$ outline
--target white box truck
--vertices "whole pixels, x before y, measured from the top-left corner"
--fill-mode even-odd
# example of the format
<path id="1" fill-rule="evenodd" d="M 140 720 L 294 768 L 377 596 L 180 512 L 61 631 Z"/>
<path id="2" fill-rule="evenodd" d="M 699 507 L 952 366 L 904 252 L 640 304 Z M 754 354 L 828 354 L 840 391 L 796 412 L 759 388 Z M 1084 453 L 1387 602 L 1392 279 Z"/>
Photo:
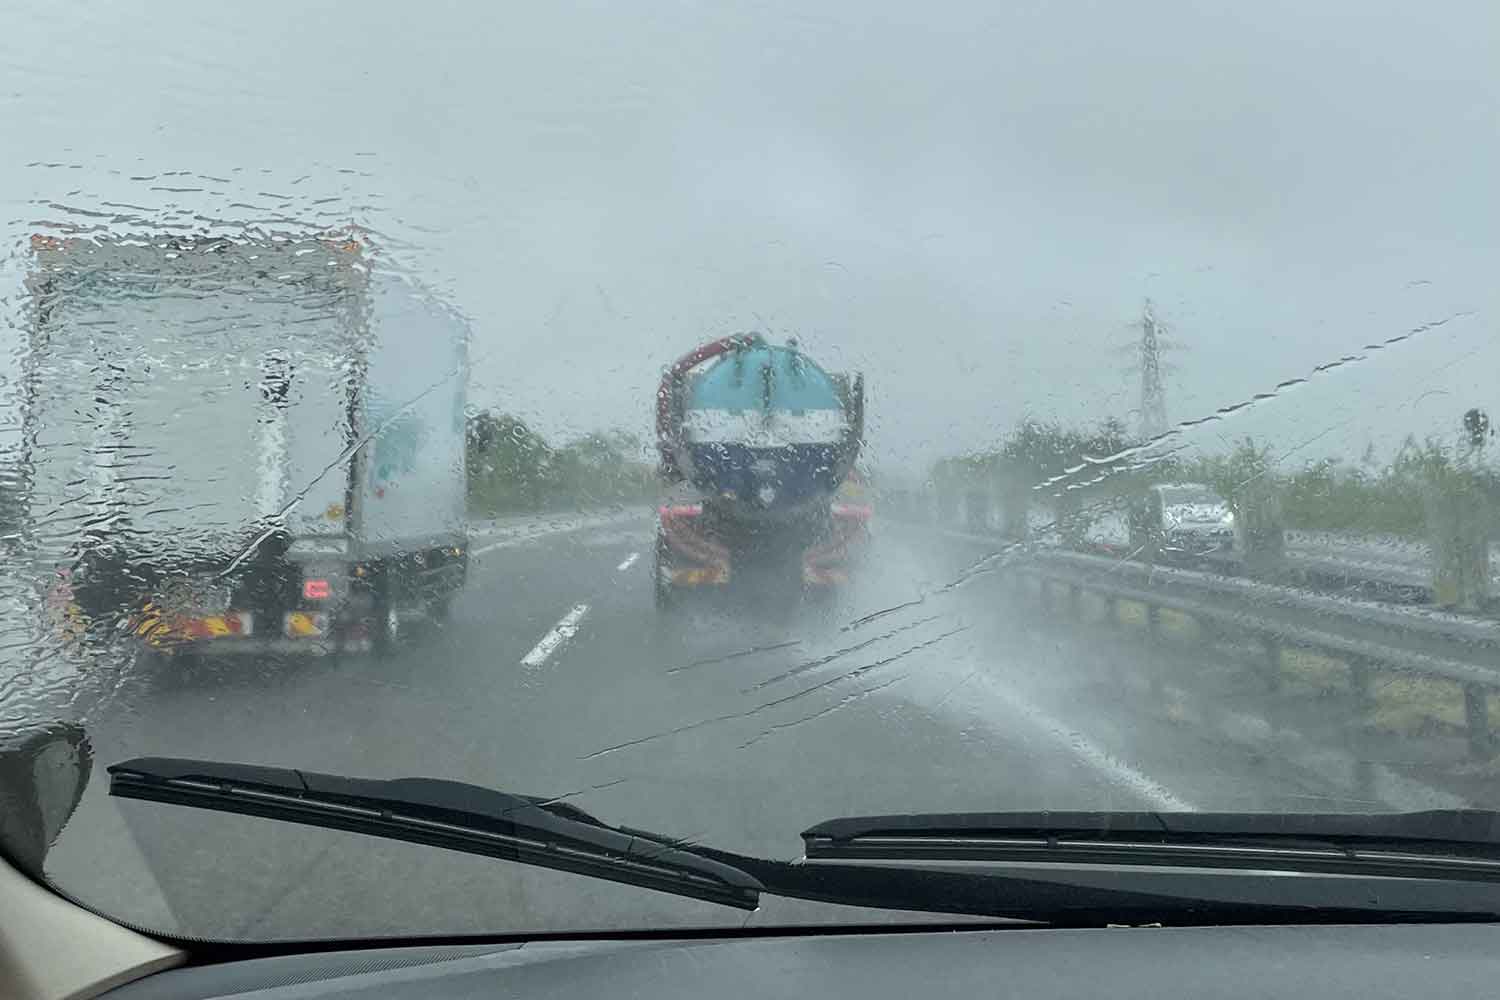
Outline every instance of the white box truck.
<path id="1" fill-rule="evenodd" d="M 467 574 L 464 453 L 467 325 L 418 285 L 374 268 L 357 238 L 32 238 L 27 346 L 23 358 L 23 544 L 56 571 L 73 619 L 115 635 L 124 629 L 163 651 L 229 653 L 386 649 L 415 618 L 442 615 Z"/>

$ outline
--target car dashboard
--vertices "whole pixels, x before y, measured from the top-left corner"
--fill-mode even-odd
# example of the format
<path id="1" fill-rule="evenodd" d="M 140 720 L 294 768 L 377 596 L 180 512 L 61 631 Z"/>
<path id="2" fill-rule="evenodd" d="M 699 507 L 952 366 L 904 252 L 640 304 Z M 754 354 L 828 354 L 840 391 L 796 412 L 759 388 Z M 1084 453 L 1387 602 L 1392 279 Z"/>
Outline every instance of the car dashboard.
<path id="1" fill-rule="evenodd" d="M 850 933 L 805 932 L 664 939 L 565 940 L 322 952 L 180 968 L 151 976 L 104 994 L 114 1000 L 183 1000 L 252 994 L 284 1000 L 435 1000 L 486 997 L 651 997 L 660 1000 L 694 997 L 859 997 L 863 1000 L 953 997 L 1101 998 L 1135 1000 L 1281 997 L 1326 1000 L 1389 997 L 1473 997 L 1492 994 L 1500 980 L 1500 926 L 1487 924 L 1403 925 L 1059 929 L 1030 928 Z"/>

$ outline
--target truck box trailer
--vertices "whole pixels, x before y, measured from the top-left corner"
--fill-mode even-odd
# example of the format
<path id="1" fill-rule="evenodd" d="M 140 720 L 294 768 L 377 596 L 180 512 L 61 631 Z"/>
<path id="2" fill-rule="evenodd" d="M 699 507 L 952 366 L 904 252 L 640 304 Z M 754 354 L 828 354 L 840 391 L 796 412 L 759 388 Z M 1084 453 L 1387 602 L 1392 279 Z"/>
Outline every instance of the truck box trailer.
<path id="1" fill-rule="evenodd" d="M 468 326 L 410 279 L 375 268 L 359 241 L 349 238 L 37 238 L 32 238 L 28 337 L 22 365 L 25 546 L 55 570 L 70 607 L 96 628 L 128 631 L 163 651 L 324 652 L 389 646 L 413 619 L 442 614 L 467 574 L 464 445 Z"/>

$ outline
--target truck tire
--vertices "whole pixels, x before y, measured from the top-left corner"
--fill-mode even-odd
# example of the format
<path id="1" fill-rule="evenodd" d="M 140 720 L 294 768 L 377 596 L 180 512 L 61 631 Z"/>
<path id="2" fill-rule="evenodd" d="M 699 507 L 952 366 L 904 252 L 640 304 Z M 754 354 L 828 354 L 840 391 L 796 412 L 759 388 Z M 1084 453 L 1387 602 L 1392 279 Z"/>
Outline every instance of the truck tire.
<path id="1" fill-rule="evenodd" d="M 657 613 L 663 615 L 671 613 L 679 606 L 680 596 L 674 586 L 663 579 L 664 561 L 662 557 L 663 544 L 658 541 L 652 569 L 654 605 Z"/>
<path id="2" fill-rule="evenodd" d="M 655 573 L 654 588 L 654 604 L 658 613 L 667 614 L 675 610 L 679 604 L 679 596 L 672 585 L 663 581 L 659 571 Z"/>
<path id="3" fill-rule="evenodd" d="M 372 623 L 372 642 L 375 655 L 381 658 L 388 658 L 393 655 L 401 637 L 401 627 L 400 618 L 395 605 L 388 600 L 381 600 L 376 606 L 374 619 Z"/>

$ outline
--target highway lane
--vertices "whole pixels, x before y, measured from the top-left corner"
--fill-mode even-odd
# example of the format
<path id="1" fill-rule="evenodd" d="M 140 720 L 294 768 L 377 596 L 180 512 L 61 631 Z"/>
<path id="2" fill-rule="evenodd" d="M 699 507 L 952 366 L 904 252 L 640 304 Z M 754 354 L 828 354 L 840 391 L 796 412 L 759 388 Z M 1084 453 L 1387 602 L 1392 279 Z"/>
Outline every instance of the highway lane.
<path id="1" fill-rule="evenodd" d="M 200 756 L 379 777 L 427 774 L 571 800 L 606 820 L 765 856 L 795 858 L 801 829 L 834 815 L 902 811 L 1113 808 L 1216 809 L 1369 808 L 1373 805 L 1339 778 L 1173 719 L 1135 681 L 1152 667 L 1139 647 L 1095 640 L 1013 601 L 1001 572 L 982 574 L 960 588 L 941 589 L 984 553 L 984 546 L 883 524 L 857 585 L 836 606 L 787 612 L 771 594 L 734 604 L 706 602 L 664 619 L 651 607 L 650 520 L 643 516 L 477 544 L 471 581 L 444 629 L 415 637 L 394 656 L 219 666 L 132 676 L 90 727 L 100 765 L 142 754 Z M 53 877 L 90 903 L 141 923 L 234 937 L 484 931 L 743 922 L 736 911 L 559 874 L 412 846 L 166 806 L 108 800 L 101 771 L 49 862 Z M 849 918 L 843 908 L 774 901 L 750 919 L 758 923 Z"/>

